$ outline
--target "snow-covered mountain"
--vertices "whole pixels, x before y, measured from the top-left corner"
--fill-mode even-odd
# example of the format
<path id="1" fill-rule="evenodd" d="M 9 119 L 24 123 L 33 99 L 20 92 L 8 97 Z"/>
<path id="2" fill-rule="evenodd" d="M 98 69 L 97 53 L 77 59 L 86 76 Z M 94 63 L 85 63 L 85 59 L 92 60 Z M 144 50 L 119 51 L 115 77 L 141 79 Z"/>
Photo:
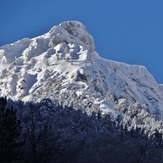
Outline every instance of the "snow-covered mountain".
<path id="1" fill-rule="evenodd" d="M 159 119 L 163 117 L 163 86 L 158 84 L 153 77 L 144 66 L 130 65 L 101 58 L 95 50 L 94 42 L 92 36 L 87 32 L 85 27 L 80 22 L 74 21 L 67 21 L 55 26 L 48 32 L 33 39 L 25 38 L 14 43 L 0 47 L 0 90 L 1 96 L 6 96 L 14 100 L 20 99 L 24 101 L 39 101 L 44 98 L 49 98 L 58 103 L 58 102 L 65 105 L 72 105 L 77 109 L 79 108 L 85 111 L 89 114 L 93 111 L 101 110 L 104 113 L 110 113 L 115 117 L 120 114 L 123 117 L 129 115 L 135 117 L 137 121 L 141 118 L 142 122 L 134 122 L 134 117 L 131 123 L 136 123 L 142 125 L 154 122 L 156 125 L 156 119 Z M 159 128 L 162 128 L 162 124 L 159 124 Z M 152 119 L 147 120 L 148 116 Z M 156 127 L 153 124 L 153 129 Z"/>

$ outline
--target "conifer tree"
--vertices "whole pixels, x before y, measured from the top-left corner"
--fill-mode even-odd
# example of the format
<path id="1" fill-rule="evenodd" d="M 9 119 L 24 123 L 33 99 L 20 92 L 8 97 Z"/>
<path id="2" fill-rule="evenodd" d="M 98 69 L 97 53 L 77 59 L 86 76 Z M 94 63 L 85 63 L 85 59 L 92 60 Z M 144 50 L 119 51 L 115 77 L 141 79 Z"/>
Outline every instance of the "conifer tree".
<path id="1" fill-rule="evenodd" d="M 10 108 L 6 107 L 7 103 L 7 102 L 6 98 L 0 98 L 0 162 L 8 162 L 17 161 L 20 157 L 20 151 L 22 143 L 21 143 L 18 141 L 21 134 L 21 129 L 20 122 L 17 117 L 17 113 L 16 109 L 12 107 Z"/>

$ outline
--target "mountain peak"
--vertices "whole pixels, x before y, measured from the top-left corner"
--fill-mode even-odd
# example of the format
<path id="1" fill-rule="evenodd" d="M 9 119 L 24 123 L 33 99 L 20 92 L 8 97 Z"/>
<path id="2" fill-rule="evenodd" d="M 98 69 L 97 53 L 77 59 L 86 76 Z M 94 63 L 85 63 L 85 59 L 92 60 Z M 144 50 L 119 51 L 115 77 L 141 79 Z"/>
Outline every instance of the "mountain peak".
<path id="1" fill-rule="evenodd" d="M 158 84 L 153 77 L 144 66 L 130 65 L 101 58 L 96 52 L 92 36 L 87 31 L 82 23 L 75 21 L 67 21 L 55 26 L 48 32 L 35 38 L 30 39 L 26 38 L 10 44 L 0 47 L 0 92 L 1 96 L 6 96 L 13 100 L 34 101 L 36 102 L 46 98 L 51 99 L 54 103 L 69 106 L 73 106 L 73 108 L 82 110 L 82 112 L 86 112 L 89 116 L 94 112 L 102 111 L 102 115 L 107 114 L 111 114 L 115 118 L 120 117 L 122 123 L 124 128 L 128 124 L 128 130 L 133 128 L 145 126 L 146 131 L 153 131 L 157 128 L 161 133 L 163 130 L 163 122 L 156 121 L 163 118 L 163 86 Z"/>
<path id="2" fill-rule="evenodd" d="M 53 27 L 49 32 L 35 38 L 20 40 L 14 43 L 0 47 L 0 91 L 1 95 L 5 95 L 13 99 L 21 99 L 25 101 L 32 99 L 38 101 L 44 98 L 50 98 L 54 101 L 63 103 L 68 106 L 72 104 L 76 107 L 85 110 L 90 103 L 89 111 L 97 108 L 106 113 L 110 111 L 114 115 L 122 114 L 126 108 L 130 109 L 139 103 L 147 110 L 145 111 L 155 115 L 158 114 L 163 116 L 163 87 L 157 83 L 149 72 L 142 66 L 128 65 L 128 64 L 107 60 L 100 57 L 95 50 L 94 42 L 92 37 L 86 30 L 83 24 L 77 21 L 67 21 Z"/>
<path id="3" fill-rule="evenodd" d="M 83 46 L 85 50 L 90 50 L 91 52 L 95 50 L 94 41 L 92 37 L 86 30 L 85 26 L 81 23 L 77 21 L 66 21 L 56 26 L 54 26 L 49 32 L 52 37 L 53 40 L 52 41 L 56 44 L 63 42 L 70 43 L 74 43 Z M 53 38 L 54 37 L 56 38 Z"/>

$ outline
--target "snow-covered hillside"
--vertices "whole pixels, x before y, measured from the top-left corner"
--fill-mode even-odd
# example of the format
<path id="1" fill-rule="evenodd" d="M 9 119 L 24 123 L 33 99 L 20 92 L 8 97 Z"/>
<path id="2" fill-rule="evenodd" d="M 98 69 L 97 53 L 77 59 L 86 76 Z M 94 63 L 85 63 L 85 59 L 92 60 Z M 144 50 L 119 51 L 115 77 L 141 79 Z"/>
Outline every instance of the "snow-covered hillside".
<path id="1" fill-rule="evenodd" d="M 94 42 L 92 36 L 87 32 L 85 27 L 80 22 L 74 21 L 67 21 L 69 22 L 64 22 L 57 26 L 55 26 L 47 33 L 32 39 L 25 38 L 14 43 L 0 47 L 0 90 L 1 96 L 6 96 L 16 100 L 20 99 L 24 101 L 39 101 L 44 98 L 49 98 L 58 103 L 66 105 L 72 105 L 77 109 L 79 108 L 85 111 L 89 114 L 93 111 L 101 110 L 104 113 L 110 113 L 115 117 L 118 115 L 125 116 L 126 111 L 128 115 L 139 115 L 145 119 L 149 114 L 151 118 L 158 119 L 163 118 L 163 87 L 157 83 L 144 66 L 130 65 L 109 60 L 104 59 L 99 56 L 95 50 Z"/>

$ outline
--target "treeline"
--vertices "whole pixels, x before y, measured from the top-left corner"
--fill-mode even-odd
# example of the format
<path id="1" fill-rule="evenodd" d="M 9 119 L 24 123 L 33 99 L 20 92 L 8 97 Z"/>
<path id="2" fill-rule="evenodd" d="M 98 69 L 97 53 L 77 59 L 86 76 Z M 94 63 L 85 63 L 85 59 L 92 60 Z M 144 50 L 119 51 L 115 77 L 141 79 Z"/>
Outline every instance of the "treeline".
<path id="1" fill-rule="evenodd" d="M 121 124 L 118 116 L 116 121 L 112 119 L 112 116 L 108 114 L 103 116 L 100 111 L 96 113 L 94 111 L 91 116 L 89 116 L 80 110 L 75 110 L 71 107 L 56 105 L 49 99 L 44 99 L 39 103 L 24 103 L 21 101 L 14 102 L 5 98 L 0 98 L 0 162 L 22 162 L 29 163 L 54 162 L 58 163 L 73 162 L 109 163 L 107 162 L 122 163 L 140 163 L 155 162 L 159 163 L 163 162 L 163 148 L 162 135 L 156 131 L 150 138 L 144 134 L 143 129 L 138 128 L 128 131 L 127 127 L 124 129 Z"/>

